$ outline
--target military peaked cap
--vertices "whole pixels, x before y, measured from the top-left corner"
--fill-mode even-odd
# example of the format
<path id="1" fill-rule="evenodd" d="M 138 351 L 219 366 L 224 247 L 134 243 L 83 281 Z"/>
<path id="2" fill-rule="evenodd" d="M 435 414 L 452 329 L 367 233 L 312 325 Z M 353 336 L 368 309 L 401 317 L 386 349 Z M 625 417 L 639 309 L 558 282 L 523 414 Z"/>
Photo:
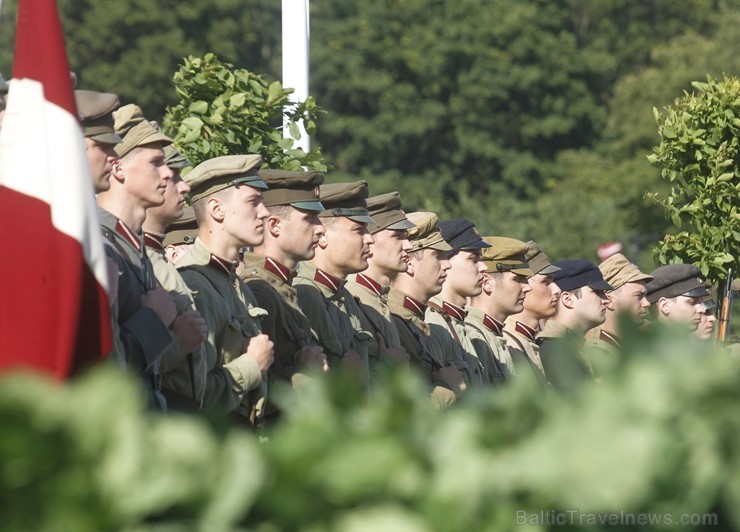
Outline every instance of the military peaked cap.
<path id="1" fill-rule="evenodd" d="M 599 264 L 599 268 L 604 278 L 614 289 L 618 289 L 625 284 L 631 282 L 649 281 L 652 280 L 652 276 L 642 273 L 639 268 L 620 253 L 616 253 Z"/>
<path id="2" fill-rule="evenodd" d="M 257 172 L 262 161 L 261 155 L 251 154 L 231 155 L 217 157 L 203 162 L 198 165 L 184 177 L 185 182 L 191 187 L 190 197 L 192 202 L 232 186 L 243 184 L 259 189 L 264 190 L 268 188 Z"/>
<path id="3" fill-rule="evenodd" d="M 137 147 L 157 143 L 162 145 L 163 147 L 172 143 L 172 139 L 162 133 L 158 127 L 150 122 L 144 117 L 141 108 L 134 104 L 129 104 L 120 108 L 113 113 L 115 122 L 114 126 L 117 133 L 121 136 L 123 140 L 120 144 L 116 145 L 115 150 L 120 157 L 123 157 Z"/>
<path id="4" fill-rule="evenodd" d="M 701 278 L 701 270 L 696 266 L 688 264 L 670 264 L 658 268 L 651 273 L 653 279 L 646 284 L 647 292 L 647 298 L 650 303 L 656 303 L 661 297 L 670 298 L 682 295 L 690 297 L 700 297 L 710 295 Z"/>
<path id="5" fill-rule="evenodd" d="M 367 181 L 362 180 L 357 182 L 329 184 L 322 187 L 321 192 L 321 201 L 325 209 L 319 216 L 322 217 L 346 217 L 354 221 L 361 223 L 372 223 L 373 221 L 369 214 L 367 207 L 368 190 Z"/>
<path id="6" fill-rule="evenodd" d="M 444 239 L 439 229 L 439 225 L 437 215 L 429 212 L 415 212 L 407 215 L 407 218 L 416 226 L 408 230 L 408 237 L 413 247 L 413 251 L 429 248 L 440 251 L 450 251 L 453 249 Z"/>
<path id="7" fill-rule="evenodd" d="M 374 223 L 369 224 L 368 229 L 373 234 L 385 229 L 394 230 L 405 230 L 414 227 L 413 223 L 409 221 L 402 209 L 400 194 L 396 191 L 372 197 L 367 200 L 367 204 L 370 216 L 374 219 Z"/>
<path id="8" fill-rule="evenodd" d="M 507 237 L 489 236 L 482 239 L 491 246 L 482 250 L 481 259 L 486 266 L 488 272 L 505 272 L 509 271 L 516 274 L 529 277 L 535 274 L 534 273 L 525 259 L 525 256 L 528 249 L 528 245 L 522 241 Z"/>
<path id="9" fill-rule="evenodd" d="M 74 93 L 77 110 L 79 114 L 84 136 L 105 144 L 118 144 L 122 142 L 121 138 L 115 131 L 113 113 L 120 105 L 118 96 L 114 94 L 83 90 L 75 90 Z"/>
<path id="10" fill-rule="evenodd" d="M 543 252 L 538 244 L 532 240 L 527 243 L 528 248 L 525 257 L 525 261 L 528 263 L 535 274 L 551 275 L 561 269 L 551 263 L 547 255 Z"/>
<path id="11" fill-rule="evenodd" d="M 323 211 L 324 207 L 320 200 L 320 187 L 324 180 L 324 175 L 316 171 L 299 172 L 295 171 L 265 169 L 259 171 L 259 175 L 270 189 L 264 192 L 264 206 L 290 205 L 296 208 L 310 211 L 319 212 Z"/>
<path id="12" fill-rule="evenodd" d="M 552 274 L 554 281 L 561 290 L 568 291 L 577 289 L 586 286 L 595 290 L 600 290 L 604 291 L 611 290 L 612 286 L 604 280 L 601 272 L 597 266 L 588 260 L 582 259 L 568 259 L 555 262 L 555 264 L 560 270 Z"/>

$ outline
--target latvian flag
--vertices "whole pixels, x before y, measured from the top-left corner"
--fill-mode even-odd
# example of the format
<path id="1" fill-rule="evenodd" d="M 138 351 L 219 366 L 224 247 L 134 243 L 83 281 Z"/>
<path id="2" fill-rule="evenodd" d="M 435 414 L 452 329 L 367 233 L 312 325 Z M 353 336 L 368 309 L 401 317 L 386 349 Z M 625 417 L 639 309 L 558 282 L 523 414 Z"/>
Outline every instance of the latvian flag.
<path id="1" fill-rule="evenodd" d="M 91 178 L 77 116 L 62 31 L 55 0 L 19 0 L 13 75 L 0 136 L 0 235 L 0 371 L 25 368 L 65 379 L 91 363 L 104 357 L 111 349 L 110 317 L 108 308 L 106 267 Z"/>

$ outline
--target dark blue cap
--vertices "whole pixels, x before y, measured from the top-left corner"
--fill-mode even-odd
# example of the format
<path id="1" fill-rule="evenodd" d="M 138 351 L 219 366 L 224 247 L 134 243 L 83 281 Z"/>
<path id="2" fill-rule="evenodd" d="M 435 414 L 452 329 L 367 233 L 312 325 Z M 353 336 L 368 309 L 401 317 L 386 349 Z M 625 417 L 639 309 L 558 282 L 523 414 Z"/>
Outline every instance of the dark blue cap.
<path id="1" fill-rule="evenodd" d="M 446 242 L 452 247 L 454 251 L 488 248 L 490 245 L 482 239 L 474 224 L 469 220 L 463 219 L 461 220 L 449 220 L 439 222 L 439 228 L 442 235 Z"/>
<path id="2" fill-rule="evenodd" d="M 568 259 L 555 262 L 553 265 L 561 269 L 551 274 L 555 283 L 561 290 L 565 291 L 574 290 L 586 286 L 595 290 L 600 290 L 604 291 L 614 289 L 604 279 L 602 274 L 598 267 L 590 261 L 582 259 Z"/>

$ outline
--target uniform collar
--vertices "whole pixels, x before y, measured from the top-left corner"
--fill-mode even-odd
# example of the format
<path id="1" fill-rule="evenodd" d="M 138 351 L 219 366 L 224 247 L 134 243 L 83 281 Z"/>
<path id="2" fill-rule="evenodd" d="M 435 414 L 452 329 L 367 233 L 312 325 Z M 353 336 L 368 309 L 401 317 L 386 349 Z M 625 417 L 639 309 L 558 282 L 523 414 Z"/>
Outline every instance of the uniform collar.
<path id="1" fill-rule="evenodd" d="M 617 337 L 601 329 L 599 335 L 599 339 L 615 347 L 620 347 L 619 341 Z"/>
<path id="2" fill-rule="evenodd" d="M 318 268 L 317 267 L 313 279 L 317 282 L 324 286 L 328 289 L 335 295 L 343 285 L 343 281 L 340 279 Z"/>
<path id="3" fill-rule="evenodd" d="M 464 321 L 466 315 L 466 311 L 461 307 L 445 301 L 443 301 L 442 306 L 442 311 L 458 321 Z"/>
<path id="4" fill-rule="evenodd" d="M 410 296 L 405 295 L 403 301 L 403 307 L 410 311 L 419 318 L 423 320 L 426 310 L 427 306 L 415 299 Z"/>
<path id="5" fill-rule="evenodd" d="M 482 321 L 484 326 L 487 328 L 497 336 L 503 336 L 503 329 L 504 325 L 500 322 L 494 318 L 485 313 Z"/>
<path id="6" fill-rule="evenodd" d="M 208 265 L 214 269 L 228 276 L 235 274 L 236 270 L 237 262 L 228 260 L 217 256 L 211 253 L 209 259 Z"/>
<path id="7" fill-rule="evenodd" d="M 163 252 L 164 250 L 163 242 L 164 242 L 165 235 L 157 233 L 149 232 L 144 231 L 144 242 L 146 246 L 152 249 Z"/>
<path id="8" fill-rule="evenodd" d="M 141 241 L 138 235 L 131 230 L 121 219 L 117 219 L 114 229 L 123 239 L 136 249 L 136 251 L 141 251 L 142 247 Z"/>
<path id="9" fill-rule="evenodd" d="M 287 267 L 275 260 L 269 257 L 265 257 L 264 264 L 264 269 L 276 276 L 288 284 L 295 274 Z"/>
<path id="10" fill-rule="evenodd" d="M 531 341 L 534 341 L 536 336 L 536 331 L 522 322 L 516 321 L 514 329 L 515 331 L 524 336 Z"/>
<path id="11" fill-rule="evenodd" d="M 384 286 L 379 283 L 373 279 L 359 272 L 356 276 L 356 282 L 360 285 L 366 288 L 375 294 L 375 295 L 380 297 L 387 294 L 389 290 L 389 286 Z"/>

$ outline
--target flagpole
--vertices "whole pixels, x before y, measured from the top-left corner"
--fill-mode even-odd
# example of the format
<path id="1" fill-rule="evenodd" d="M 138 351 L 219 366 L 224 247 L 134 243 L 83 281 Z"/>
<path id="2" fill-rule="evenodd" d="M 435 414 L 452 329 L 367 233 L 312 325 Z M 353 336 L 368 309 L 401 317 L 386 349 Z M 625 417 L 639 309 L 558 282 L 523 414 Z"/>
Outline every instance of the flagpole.
<path id="1" fill-rule="evenodd" d="M 309 94 L 309 46 L 310 42 L 309 19 L 309 0 L 282 0 L 282 65 L 283 87 L 295 89 L 292 95 L 292 102 L 306 101 Z M 300 147 L 307 153 L 310 149 L 310 139 L 304 128 L 303 121 L 298 122 L 301 138 L 295 142 L 295 147 Z M 288 118 L 284 117 L 283 138 L 292 138 L 287 128 Z"/>

